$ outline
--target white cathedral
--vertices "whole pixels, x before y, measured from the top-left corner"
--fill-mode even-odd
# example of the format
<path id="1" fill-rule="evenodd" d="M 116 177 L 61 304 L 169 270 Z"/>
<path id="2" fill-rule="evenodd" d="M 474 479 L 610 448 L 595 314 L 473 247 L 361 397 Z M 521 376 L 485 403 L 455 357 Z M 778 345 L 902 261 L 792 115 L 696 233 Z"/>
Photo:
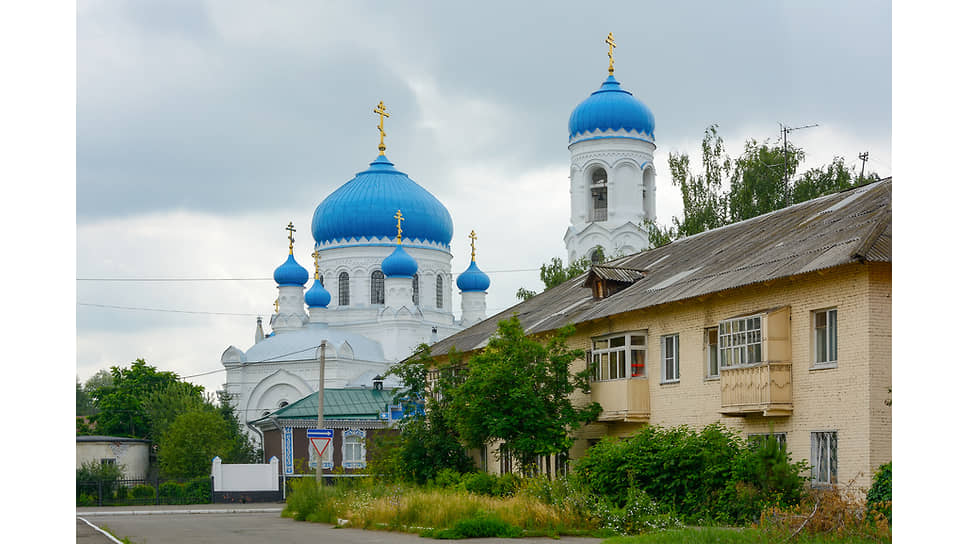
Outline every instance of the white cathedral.
<path id="1" fill-rule="evenodd" d="M 477 265 L 473 245 L 470 265 L 455 281 L 461 296 L 461 319 L 452 313 L 452 254 L 453 222 L 445 205 L 395 166 L 385 155 L 383 120 L 388 115 L 382 101 L 374 112 L 380 115 L 379 156 L 366 168 L 319 203 L 312 218 L 314 279 L 307 291 L 309 272 L 295 261 L 291 222 L 289 256 L 273 273 L 278 289 L 275 312 L 270 320 L 271 333 L 265 334 L 261 317 L 257 319 L 254 344 L 245 351 L 230 345 L 220 358 L 227 373 L 225 386 L 241 422 L 253 421 L 319 390 L 319 345 L 325 340 L 325 389 L 370 388 L 375 380 L 385 379 L 389 366 L 408 357 L 420 343 L 433 343 L 486 318 L 486 293 L 491 281 Z M 654 118 L 650 110 L 615 80 L 612 58 L 612 35 L 605 41 L 609 46 L 609 75 L 602 85 L 573 110 L 569 122 L 571 217 L 564 238 L 569 263 L 584 258 L 598 263 L 607 255 L 631 254 L 650 247 L 646 220 L 655 220 Z M 385 386 L 397 385 L 391 377 Z"/>

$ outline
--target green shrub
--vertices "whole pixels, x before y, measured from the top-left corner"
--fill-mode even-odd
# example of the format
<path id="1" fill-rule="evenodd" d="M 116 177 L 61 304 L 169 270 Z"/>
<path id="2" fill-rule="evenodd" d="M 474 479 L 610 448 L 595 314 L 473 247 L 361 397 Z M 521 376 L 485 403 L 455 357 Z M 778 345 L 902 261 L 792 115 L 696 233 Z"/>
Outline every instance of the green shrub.
<path id="1" fill-rule="evenodd" d="M 144 484 L 132 487 L 131 492 L 131 497 L 137 499 L 153 499 L 155 496 L 155 488 L 150 485 L 142 485 Z"/>
<path id="2" fill-rule="evenodd" d="M 210 477 L 206 476 L 192 479 L 186 485 L 186 496 L 191 504 L 202 504 L 211 502 L 211 481 Z"/>
<path id="3" fill-rule="evenodd" d="M 679 519 L 664 510 L 643 491 L 632 488 L 629 493 L 622 507 L 615 506 L 606 500 L 599 500 L 595 506 L 593 515 L 600 520 L 601 528 L 620 534 L 635 534 L 651 531 L 681 528 L 684 526 Z"/>
<path id="4" fill-rule="evenodd" d="M 459 520 L 454 523 L 453 527 L 441 530 L 432 531 L 428 536 L 435 538 L 442 539 L 487 538 L 517 538 L 523 536 L 523 529 L 514 526 L 494 515 L 479 512 L 472 518 Z"/>
<path id="5" fill-rule="evenodd" d="M 513 473 L 507 473 L 496 478 L 492 491 L 492 496 L 505 497 L 514 495 L 521 486 L 523 481 L 521 477 Z"/>
<path id="6" fill-rule="evenodd" d="M 81 492 L 77 499 L 77 506 L 94 506 L 96 503 L 96 499 L 93 495 L 86 493 Z"/>
<path id="7" fill-rule="evenodd" d="M 725 491 L 719 497 L 718 512 L 730 512 L 731 516 L 725 516 L 725 520 L 749 522 L 757 519 L 764 508 L 771 506 L 790 506 L 798 504 L 802 498 L 808 465 L 804 462 L 793 463 L 788 454 L 772 434 L 763 442 L 753 442 L 741 450 L 733 466 L 732 475 Z"/>
<path id="8" fill-rule="evenodd" d="M 892 521 L 892 461 L 879 467 L 874 476 L 872 486 L 867 495 L 866 499 L 868 514 L 869 517 L 873 517 L 875 513 L 879 513 L 885 517 L 890 525 Z"/>
<path id="9" fill-rule="evenodd" d="M 450 468 L 444 468 L 438 472 L 432 481 L 432 486 L 440 488 L 453 488 L 458 487 L 462 484 L 463 476 L 460 472 Z"/>
<path id="10" fill-rule="evenodd" d="M 337 524 L 341 506 L 339 500 L 348 496 L 352 486 L 337 481 L 337 485 L 317 485 L 314 478 L 300 478 L 292 483 L 291 492 L 287 493 L 286 506 L 283 511 L 282 515 L 293 518 L 297 521 L 309 521 L 323 523 Z"/>
<path id="11" fill-rule="evenodd" d="M 165 500 L 166 503 L 177 503 L 182 502 L 186 495 L 186 490 L 185 486 L 176 482 L 165 482 L 159 486 L 159 497 Z"/>
<path id="12" fill-rule="evenodd" d="M 483 495 L 493 496 L 495 487 L 497 483 L 497 476 L 484 472 L 476 472 L 465 476 L 463 480 L 463 486 L 468 492 Z"/>

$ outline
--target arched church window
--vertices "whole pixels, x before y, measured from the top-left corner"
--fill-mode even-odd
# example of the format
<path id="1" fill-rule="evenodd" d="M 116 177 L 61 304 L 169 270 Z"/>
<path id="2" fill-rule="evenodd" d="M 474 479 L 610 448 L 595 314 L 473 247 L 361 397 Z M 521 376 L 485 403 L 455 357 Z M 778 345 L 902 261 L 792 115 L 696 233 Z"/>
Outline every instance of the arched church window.
<path id="1" fill-rule="evenodd" d="M 377 270 L 371 273 L 371 304 L 385 304 L 385 296 L 384 275 L 382 271 Z"/>
<path id="2" fill-rule="evenodd" d="M 597 246 L 592 250 L 590 258 L 592 264 L 601 264 L 604 260 L 604 252 L 601 246 Z"/>
<path id="3" fill-rule="evenodd" d="M 349 287 L 349 275 L 346 271 L 339 274 L 338 282 L 339 300 L 338 304 L 341 306 L 346 306 L 350 304 Z"/>
<path id="4" fill-rule="evenodd" d="M 413 279 L 412 285 L 413 291 L 412 300 L 414 305 L 419 305 L 419 283 L 418 274 L 414 274 Z"/>
<path id="5" fill-rule="evenodd" d="M 443 308 L 443 279 L 442 275 L 438 275 L 436 279 L 436 308 Z"/>
<path id="6" fill-rule="evenodd" d="M 289 405 L 288 401 L 284 400 L 283 400 L 278 403 L 278 408 L 283 408 Z"/>
<path id="7" fill-rule="evenodd" d="M 591 211 L 590 216 L 592 222 L 603 221 L 607 220 L 608 201 L 607 188 L 607 172 L 602 168 L 597 168 L 592 172 L 591 181 Z"/>

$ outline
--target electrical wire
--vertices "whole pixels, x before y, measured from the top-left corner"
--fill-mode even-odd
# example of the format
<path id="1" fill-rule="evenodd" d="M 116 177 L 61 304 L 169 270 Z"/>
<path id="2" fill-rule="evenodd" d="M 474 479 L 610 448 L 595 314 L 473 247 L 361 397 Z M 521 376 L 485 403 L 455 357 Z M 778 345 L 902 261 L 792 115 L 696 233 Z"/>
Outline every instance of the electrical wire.
<path id="1" fill-rule="evenodd" d="M 212 312 L 152 308 L 123 306 L 100 304 L 93 303 L 77 302 L 77 306 L 95 307 L 99 308 L 128 310 L 141 311 L 150 311 L 172 313 L 178 313 L 202 315 L 217 315 L 226 316 L 249 317 L 257 317 L 261 314 L 251 313 Z"/>

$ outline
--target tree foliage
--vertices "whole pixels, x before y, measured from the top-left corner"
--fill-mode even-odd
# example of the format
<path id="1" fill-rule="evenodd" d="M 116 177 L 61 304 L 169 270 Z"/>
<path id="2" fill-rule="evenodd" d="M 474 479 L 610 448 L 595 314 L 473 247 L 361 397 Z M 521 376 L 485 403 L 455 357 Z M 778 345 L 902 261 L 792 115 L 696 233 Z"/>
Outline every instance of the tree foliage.
<path id="1" fill-rule="evenodd" d="M 718 134 L 716 124 L 706 129 L 702 144 L 703 158 L 703 174 L 695 175 L 690 171 L 690 161 L 688 155 L 674 152 L 669 155 L 669 165 L 673 185 L 680 188 L 684 210 L 683 219 L 673 218 L 673 230 L 668 235 L 680 238 L 722 226 L 725 222 L 725 199 L 722 194 L 723 183 L 729 176 L 731 169 L 731 162 L 725 151 L 722 138 Z"/>
<path id="2" fill-rule="evenodd" d="M 127 368 L 112 366 L 110 370 L 111 383 L 103 383 L 96 386 L 91 393 L 94 400 L 94 406 L 97 412 L 93 419 L 98 433 L 103 435 L 122 436 L 137 438 L 151 438 L 151 426 L 143 402 L 151 392 L 179 382 L 176 373 L 166 371 L 160 372 L 154 367 L 149 365 L 142 359 L 138 359 Z"/>
<path id="3" fill-rule="evenodd" d="M 565 340 L 574 333 L 573 325 L 560 330 L 545 344 L 526 335 L 518 317 L 499 322 L 496 334 L 492 336 L 484 350 L 470 357 L 461 371 L 452 393 L 453 400 L 448 407 L 460 437 L 465 444 L 476 447 L 502 442 L 509 453 L 522 466 L 528 466 L 535 456 L 565 453 L 574 442 L 569 433 L 580 425 L 594 420 L 602 409 L 596 402 L 582 407 L 574 405 L 570 396 L 574 391 L 587 389 L 590 373 L 588 369 L 572 374 L 570 367 L 572 362 L 583 357 L 584 351 L 568 349 Z"/>
<path id="4" fill-rule="evenodd" d="M 161 438 L 168 427 L 180 414 L 213 408 L 204 396 L 204 387 L 184 382 L 174 382 L 149 392 L 141 402 L 148 419 L 149 431 L 149 437 L 156 440 Z"/>
<path id="5" fill-rule="evenodd" d="M 231 426 L 216 410 L 202 410 L 181 414 L 173 420 L 161 438 L 158 451 L 158 459 L 162 473 L 168 477 L 192 477 L 203 476 L 209 473 L 214 456 L 220 456 L 224 462 L 231 462 L 231 456 L 234 447 Z"/>

